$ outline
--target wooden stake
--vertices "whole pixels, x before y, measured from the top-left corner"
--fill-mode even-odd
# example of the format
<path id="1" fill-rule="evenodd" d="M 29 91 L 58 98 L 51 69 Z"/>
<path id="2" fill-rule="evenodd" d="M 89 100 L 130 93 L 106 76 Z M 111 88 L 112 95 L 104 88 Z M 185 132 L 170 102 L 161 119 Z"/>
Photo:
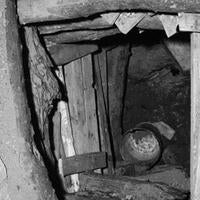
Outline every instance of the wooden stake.
<path id="1" fill-rule="evenodd" d="M 40 34 L 50 34 L 67 31 L 86 30 L 92 30 L 103 29 L 112 28 L 113 26 L 114 25 L 110 24 L 107 22 L 101 17 L 96 17 L 98 18 L 90 19 L 84 19 L 80 21 L 74 22 L 65 23 L 61 24 L 43 25 L 39 25 L 38 27 Z M 136 26 L 137 28 L 142 29 L 159 30 L 163 30 L 163 27 L 161 21 L 159 20 L 157 15 L 152 16 L 148 15 L 146 15 L 143 19 L 143 20 L 139 22 Z"/>

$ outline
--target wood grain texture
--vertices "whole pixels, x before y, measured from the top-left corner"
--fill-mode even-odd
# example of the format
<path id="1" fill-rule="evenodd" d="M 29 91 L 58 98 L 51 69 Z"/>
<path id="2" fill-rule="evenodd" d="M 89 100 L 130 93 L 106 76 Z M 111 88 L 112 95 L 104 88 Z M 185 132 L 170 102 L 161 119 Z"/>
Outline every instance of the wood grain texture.
<path id="1" fill-rule="evenodd" d="M 41 34 L 50 34 L 59 32 L 64 31 L 84 30 L 89 30 L 104 29 L 112 27 L 112 25 L 111 25 L 107 22 L 101 17 L 96 17 L 98 18 L 90 19 L 84 19 L 73 22 L 65 22 L 62 24 L 44 25 L 40 25 L 39 24 L 38 29 L 40 33 Z"/>
<path id="2" fill-rule="evenodd" d="M 165 200 L 172 200 L 185 199 L 187 195 L 183 192 L 174 188 L 168 186 L 164 184 L 158 183 L 151 183 L 147 181 L 140 181 L 127 178 L 129 177 L 109 176 L 105 176 L 88 174 L 84 174 L 80 176 L 81 188 L 82 190 L 86 190 L 94 192 L 103 192 L 109 194 L 110 194 L 110 196 L 118 197 L 120 199 L 127 199 L 125 198 L 134 199 L 138 199 L 147 200 L 151 199 L 158 200 L 162 199 Z"/>
<path id="3" fill-rule="evenodd" d="M 73 0 L 75 1 L 69 0 L 65 1 L 55 0 L 39 0 L 35 1 L 31 0 L 18 0 L 17 4 L 19 19 L 21 24 L 40 22 L 49 21 L 61 20 L 68 19 L 86 17 L 92 15 L 109 11 L 128 10 L 140 10 L 160 12 L 176 13 L 179 12 L 194 12 L 192 13 L 200 12 L 200 2 L 195 0 L 188 1 L 182 0 L 162 0 L 158 1 L 152 0 L 125 0 L 127 1 L 122 0 L 118 1 L 112 0 L 92 0 L 94 1 L 86 0 Z"/>
<path id="4" fill-rule="evenodd" d="M 74 22 L 66 22 L 61 24 L 43 25 L 39 25 L 38 28 L 40 34 L 51 34 L 66 31 L 88 30 L 92 30 L 103 29 L 111 28 L 115 25 L 109 24 L 101 17 L 97 17 L 93 19 L 84 19 Z M 161 21 L 159 20 L 157 15 L 152 16 L 148 15 L 147 15 L 135 26 L 138 28 L 142 29 L 159 30 L 163 30 L 163 27 Z"/>
<path id="5" fill-rule="evenodd" d="M 57 45 L 47 46 L 47 48 L 52 58 L 56 65 L 64 65 L 75 60 L 87 55 L 94 52 L 98 50 L 98 46 L 94 44 L 55 44 Z"/>
<path id="6" fill-rule="evenodd" d="M 90 153 L 78 155 L 66 158 L 63 159 L 63 170 L 64 176 L 76 173 L 85 172 L 92 170 L 103 168 L 105 168 L 107 164 L 106 163 L 106 154 L 103 152 L 98 152 L 94 153 Z"/>
<path id="7" fill-rule="evenodd" d="M 88 153 L 93 152 L 99 152 L 99 143 L 97 123 L 96 114 L 96 108 L 95 103 L 93 83 L 91 55 L 88 56 L 74 61 L 64 66 L 66 87 L 68 94 L 69 106 L 73 132 L 74 142 L 77 155 L 78 154 Z"/>
<path id="8" fill-rule="evenodd" d="M 33 96 L 33 100 L 35 108 L 36 115 L 37 117 L 39 130 L 42 138 L 43 138 L 45 146 L 45 150 L 50 158 L 53 161 L 50 144 L 49 135 L 49 125 L 48 116 L 52 108 L 53 100 L 54 100 L 60 97 L 59 85 L 50 68 L 54 66 L 53 65 L 41 44 L 37 34 L 37 30 L 33 27 L 25 27 L 25 33 L 26 43 L 29 53 L 29 67 L 31 83 L 31 87 Z"/>
<path id="9" fill-rule="evenodd" d="M 106 51 L 104 48 L 101 52 L 94 55 L 94 65 L 95 79 L 97 96 L 97 100 L 98 106 L 97 105 L 98 110 L 98 114 L 99 124 L 100 134 L 101 148 L 102 150 L 107 152 L 108 156 L 108 173 L 111 174 L 114 172 L 113 153 L 113 145 L 111 139 L 111 134 L 109 126 L 108 109 L 108 91 L 107 62 L 107 58 Z M 107 173 L 105 170 L 103 172 Z"/>
<path id="10" fill-rule="evenodd" d="M 200 33 L 192 33 L 191 36 L 191 174 L 191 198 L 192 200 L 196 200 L 200 198 L 200 189 L 199 191 L 200 185 L 200 134 L 199 136 L 200 130 L 200 122 L 199 124 L 200 116 L 200 56 L 199 58 L 200 52 Z"/>
<path id="11" fill-rule="evenodd" d="M 108 77 L 108 105 L 110 124 L 113 141 L 114 147 L 115 156 L 119 159 L 121 157 L 120 155 L 119 148 L 122 137 L 122 123 L 121 125 L 122 120 L 123 104 L 124 89 L 126 69 L 129 59 L 130 53 L 129 48 L 129 44 L 127 43 L 123 43 L 125 44 L 121 44 L 117 47 L 107 52 Z"/>
<path id="12" fill-rule="evenodd" d="M 100 143 L 99 139 L 97 121 L 96 108 L 96 104 L 95 93 L 93 85 L 94 84 L 93 75 L 93 69 L 92 58 L 91 54 L 81 58 L 82 66 L 83 83 L 84 97 L 85 114 L 86 120 L 86 126 L 88 134 L 88 137 L 89 147 L 92 148 L 90 152 L 93 152 L 96 148 L 96 152 L 100 150 Z"/>
<path id="13" fill-rule="evenodd" d="M 84 41 L 92 41 L 99 40 L 102 38 L 118 34 L 120 34 L 120 31 L 116 28 L 112 28 L 114 29 L 102 30 L 87 30 L 70 32 L 66 32 L 60 33 L 53 35 L 48 35 L 44 36 L 44 39 L 48 47 L 49 44 L 50 45 L 58 43 L 74 43 Z"/>

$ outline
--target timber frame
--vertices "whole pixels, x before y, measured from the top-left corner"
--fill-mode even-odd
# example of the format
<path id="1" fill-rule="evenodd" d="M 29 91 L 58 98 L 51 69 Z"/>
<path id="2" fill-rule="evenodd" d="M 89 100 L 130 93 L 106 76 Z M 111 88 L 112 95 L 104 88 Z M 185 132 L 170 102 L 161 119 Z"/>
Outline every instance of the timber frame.
<path id="1" fill-rule="evenodd" d="M 57 42 L 55 43 L 73 42 L 77 41 L 75 37 L 70 39 L 70 34 L 76 34 L 83 37 L 87 36 L 86 40 L 95 40 L 100 38 L 103 36 L 118 34 L 118 30 L 110 25 L 102 21 L 102 19 L 98 17 L 93 19 L 87 19 L 86 17 L 106 12 L 117 11 L 123 12 L 128 10 L 134 12 L 142 11 L 157 14 L 157 13 L 166 15 L 178 16 L 178 13 L 185 13 L 179 24 L 179 31 L 185 31 L 190 32 L 191 36 L 191 199 L 196 200 L 200 199 L 200 134 L 199 136 L 200 130 L 200 13 L 200 2 L 195 0 L 188 1 L 184 0 L 162 0 L 158 1 L 152 0 L 129 0 L 125 1 L 121 0 L 116 1 L 114 0 L 77 0 L 73 1 L 65 0 L 67 1 L 51 0 L 39 0 L 35 1 L 31 0 L 17 0 L 18 6 L 17 4 L 19 20 L 22 25 L 31 24 L 38 24 L 39 33 L 47 36 L 44 37 L 47 43 Z M 152 29 L 163 30 L 163 26 L 155 16 L 151 17 L 148 15 L 145 19 L 135 26 L 141 29 Z M 49 22 L 54 20 L 54 26 L 40 24 L 40 23 Z M 55 36 L 48 35 L 59 31 L 63 31 L 62 35 L 58 34 Z M 59 20 L 61 21 L 66 20 L 68 21 L 64 23 L 55 25 Z M 88 31 L 92 29 L 91 35 L 88 38 Z M 79 18 L 79 22 L 74 22 L 75 18 Z M 102 31 L 102 28 L 112 28 L 107 30 Z M 82 31 L 85 27 L 85 33 Z M 99 33 L 97 29 L 101 29 Z"/>

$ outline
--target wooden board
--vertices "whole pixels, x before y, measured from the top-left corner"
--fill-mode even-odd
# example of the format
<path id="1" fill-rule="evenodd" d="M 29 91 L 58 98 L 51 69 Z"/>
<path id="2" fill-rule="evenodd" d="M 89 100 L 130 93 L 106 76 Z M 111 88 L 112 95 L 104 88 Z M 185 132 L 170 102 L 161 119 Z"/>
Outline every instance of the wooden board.
<path id="1" fill-rule="evenodd" d="M 59 24 L 43 25 L 39 25 L 38 27 L 40 34 L 51 34 L 60 32 L 65 31 L 87 30 L 94 30 L 101 29 L 105 29 L 113 27 L 113 25 L 112 24 L 108 24 L 102 17 L 97 17 L 93 19 L 84 19 L 76 22 L 72 22 Z M 146 15 L 143 19 L 143 20 L 139 22 L 136 26 L 138 28 L 143 29 L 162 30 L 163 30 L 163 27 L 161 21 L 159 20 L 157 15 L 152 16 L 148 15 Z"/>
<path id="2" fill-rule="evenodd" d="M 84 172 L 97 169 L 104 168 L 107 166 L 106 161 L 106 153 L 102 152 L 97 152 L 95 153 L 90 153 L 79 155 L 74 156 L 66 158 L 63 159 L 63 170 L 64 176 L 65 176 L 76 173 Z"/>
<path id="3" fill-rule="evenodd" d="M 90 41 L 99 40 L 102 38 L 114 35 L 120 34 L 120 31 L 116 28 L 110 28 L 112 29 L 100 30 L 83 30 L 71 32 L 64 32 L 52 35 L 48 35 L 44 36 L 44 39 L 47 45 L 53 43 L 74 43 L 82 41 Z"/>
<path id="4" fill-rule="evenodd" d="M 93 192 L 103 192 L 119 198 L 120 199 L 138 199 L 147 200 L 151 199 L 158 200 L 164 199 L 162 200 L 176 200 L 180 199 L 181 200 L 185 199 L 187 195 L 183 192 L 174 188 L 168 186 L 164 184 L 158 183 L 153 183 L 146 181 L 144 181 L 134 180 L 128 177 L 110 176 L 106 176 L 90 174 L 83 174 L 80 176 L 81 188 L 83 190 L 85 190 Z"/>
<path id="5" fill-rule="evenodd" d="M 129 49 L 129 45 L 128 43 L 126 44 L 122 44 L 115 48 L 107 52 L 108 77 L 108 98 L 109 102 L 108 107 L 109 112 L 110 124 L 112 135 L 114 147 L 114 150 L 116 158 L 119 158 L 120 156 L 119 150 L 120 142 L 122 138 L 122 127 L 121 122 L 122 118 L 123 106 L 124 86 L 125 80 L 126 69 L 129 59 L 130 54 Z"/>
<path id="6" fill-rule="evenodd" d="M 200 33 L 192 33 L 191 36 L 191 198 L 192 200 L 196 200 L 200 199 L 200 189 L 199 191 L 200 185 L 200 133 L 200 122 L 199 124 L 200 118 L 200 55 Z"/>
<path id="7" fill-rule="evenodd" d="M 91 55 L 89 55 L 81 58 L 82 66 L 83 83 L 84 97 L 85 114 L 86 120 L 86 129 L 88 133 L 88 142 L 89 147 L 88 148 L 89 152 L 93 152 L 94 150 L 99 151 L 100 149 L 100 145 L 98 131 L 97 122 L 96 109 L 96 105 L 95 94 L 93 84 L 94 84 L 93 77 L 93 72 L 92 59 Z"/>
<path id="8" fill-rule="evenodd" d="M 147 0 L 128 0 L 124 1 L 108 0 L 79 0 L 73 1 L 65 0 L 67 1 L 53 0 L 39 0 L 35 1 L 31 0 L 18 0 L 17 5 L 19 20 L 21 24 L 49 21 L 54 21 L 79 18 L 85 17 L 99 13 L 104 13 L 108 11 L 131 10 L 137 10 L 152 11 L 158 13 L 162 12 L 166 13 L 189 12 L 200 12 L 200 2 L 195 0 L 186 1 L 184 0 L 165 0 L 159 1 L 151 0 L 145 1 Z"/>
<path id="9" fill-rule="evenodd" d="M 87 55 L 94 52 L 98 50 L 98 46 L 94 44 L 53 44 L 55 45 L 47 46 L 47 48 L 52 58 L 56 65 L 64 65 L 75 60 Z"/>
<path id="10" fill-rule="evenodd" d="M 98 106 L 97 105 L 98 111 L 98 117 L 100 134 L 101 148 L 102 150 L 107 152 L 108 155 L 108 173 L 111 174 L 114 172 L 113 155 L 113 149 L 111 141 L 111 134 L 109 126 L 108 111 L 108 96 L 107 91 L 108 93 L 107 68 L 107 58 L 106 51 L 104 48 L 101 52 L 94 55 L 94 63 L 95 79 L 97 96 L 97 100 Z M 104 173 L 107 173 L 107 171 L 104 170 Z"/>
<path id="11" fill-rule="evenodd" d="M 110 28 L 113 26 L 110 24 L 101 17 L 96 17 L 98 18 L 90 19 L 86 19 L 73 22 L 56 24 L 48 25 L 40 25 L 39 24 L 38 29 L 40 33 L 41 34 L 50 34 L 63 31 L 67 31 L 82 30 L 90 30 L 103 29 Z"/>
<path id="12" fill-rule="evenodd" d="M 91 55 L 89 55 L 81 59 L 76 60 L 64 66 L 65 80 L 68 97 L 70 113 L 71 120 L 74 140 L 76 154 L 80 154 L 94 152 L 99 152 L 99 143 L 98 130 L 96 116 L 96 105 L 94 93 L 93 83 Z"/>

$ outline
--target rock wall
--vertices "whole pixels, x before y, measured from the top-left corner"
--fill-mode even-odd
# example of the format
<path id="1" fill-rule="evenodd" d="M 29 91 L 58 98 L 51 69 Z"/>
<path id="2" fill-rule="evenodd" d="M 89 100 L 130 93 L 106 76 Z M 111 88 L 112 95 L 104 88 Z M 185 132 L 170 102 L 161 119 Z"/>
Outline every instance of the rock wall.
<path id="1" fill-rule="evenodd" d="M 30 121 L 29 109 L 28 108 L 24 83 L 23 71 L 21 55 L 21 47 L 19 39 L 16 12 L 15 1 L 5 0 L 0 0 L 0 14 L 1 18 L 0 23 L 0 92 L 0 155 L 1 162 L 0 177 L 0 200 L 27 200 L 25 199 L 33 200 L 56 199 L 55 195 L 48 178 L 46 170 L 38 160 L 34 157 L 31 146 Z"/>
<path id="2" fill-rule="evenodd" d="M 189 50 L 189 41 L 182 38 L 182 44 L 181 42 L 181 38 L 179 38 L 178 48 L 174 41 L 172 48 L 175 49 L 179 48 L 181 50 L 175 54 L 179 58 L 183 58 L 179 64 L 170 53 L 163 42 L 165 37 L 162 33 L 154 31 L 152 32 L 143 33 L 132 41 L 132 46 L 131 50 L 132 54 L 128 68 L 127 85 L 125 100 L 123 127 L 124 131 L 134 127 L 138 123 L 148 121 L 152 122 L 163 121 L 171 126 L 176 132 L 175 136 L 171 142 L 174 147 L 173 148 L 177 152 L 178 162 L 182 163 L 185 167 L 189 168 L 190 140 L 190 81 L 188 60 Z M 168 44 L 172 44 L 168 40 Z M 185 155 L 184 160 L 182 155 Z"/>

